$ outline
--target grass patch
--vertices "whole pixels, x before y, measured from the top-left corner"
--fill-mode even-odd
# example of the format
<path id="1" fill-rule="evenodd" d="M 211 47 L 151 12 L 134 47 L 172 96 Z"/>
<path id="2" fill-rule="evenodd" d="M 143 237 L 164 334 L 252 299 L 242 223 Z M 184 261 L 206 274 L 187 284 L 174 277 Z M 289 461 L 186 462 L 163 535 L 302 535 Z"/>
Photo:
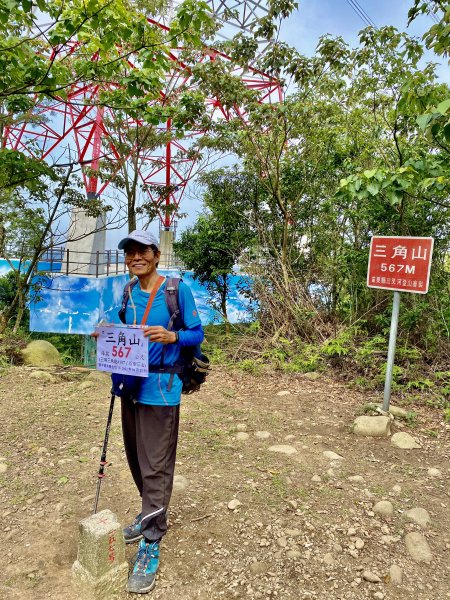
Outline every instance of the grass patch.
<path id="1" fill-rule="evenodd" d="M 289 494 L 287 484 L 285 478 L 282 474 L 272 474 L 271 485 L 275 490 L 280 498 L 286 498 Z"/>
<path id="2" fill-rule="evenodd" d="M 435 439 L 439 437 L 439 432 L 435 430 L 431 429 L 426 429 L 421 431 L 423 433 L 429 437 Z"/>

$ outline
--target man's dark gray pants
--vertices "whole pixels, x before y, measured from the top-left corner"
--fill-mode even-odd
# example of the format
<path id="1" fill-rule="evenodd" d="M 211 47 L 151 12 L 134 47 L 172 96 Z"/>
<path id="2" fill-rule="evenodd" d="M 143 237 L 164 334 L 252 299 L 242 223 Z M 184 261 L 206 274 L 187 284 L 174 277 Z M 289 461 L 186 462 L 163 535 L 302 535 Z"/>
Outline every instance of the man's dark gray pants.
<path id="1" fill-rule="evenodd" d="M 180 406 L 153 406 L 122 399 L 122 427 L 125 450 L 132 476 L 142 498 L 142 521 L 141 530 L 145 538 L 150 541 L 160 540 L 167 531 L 167 509 L 172 493 L 178 435 Z"/>

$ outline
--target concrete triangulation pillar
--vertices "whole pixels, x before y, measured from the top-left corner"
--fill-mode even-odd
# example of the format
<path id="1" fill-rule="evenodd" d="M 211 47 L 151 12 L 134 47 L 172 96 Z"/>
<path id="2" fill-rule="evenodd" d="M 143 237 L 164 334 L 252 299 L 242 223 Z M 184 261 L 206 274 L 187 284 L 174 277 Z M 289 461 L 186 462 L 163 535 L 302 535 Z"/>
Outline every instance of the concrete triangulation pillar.
<path id="1" fill-rule="evenodd" d="M 160 229 L 160 246 L 161 256 L 159 264 L 160 268 L 168 268 L 173 267 L 176 261 L 174 257 L 173 248 L 174 234 L 173 230 Z"/>
<path id="2" fill-rule="evenodd" d="M 123 597 L 128 575 L 128 564 L 125 559 L 125 544 L 121 526 L 116 517 L 110 510 L 105 510 L 86 518 L 80 522 L 79 527 L 80 534 L 77 559 L 72 566 L 73 583 L 80 600 L 114 600 Z"/>
<path id="3" fill-rule="evenodd" d="M 62 272 L 77 275 L 102 275 L 105 271 L 105 253 L 106 231 L 104 226 L 105 220 L 103 216 L 97 217 L 88 216 L 84 210 L 76 208 L 72 211 L 68 237 L 69 241 L 66 245 L 66 251 L 68 251 L 67 264 L 62 264 Z"/>

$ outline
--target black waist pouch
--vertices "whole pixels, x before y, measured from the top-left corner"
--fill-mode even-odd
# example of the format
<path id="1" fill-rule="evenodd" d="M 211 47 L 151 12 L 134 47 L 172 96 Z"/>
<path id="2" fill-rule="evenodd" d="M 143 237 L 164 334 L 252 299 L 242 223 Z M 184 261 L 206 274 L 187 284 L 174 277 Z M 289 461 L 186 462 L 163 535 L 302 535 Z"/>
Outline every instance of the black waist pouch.
<path id="1" fill-rule="evenodd" d="M 111 373 L 112 384 L 112 388 L 111 392 L 115 395 L 125 399 L 137 401 L 143 378 L 138 376 Z"/>

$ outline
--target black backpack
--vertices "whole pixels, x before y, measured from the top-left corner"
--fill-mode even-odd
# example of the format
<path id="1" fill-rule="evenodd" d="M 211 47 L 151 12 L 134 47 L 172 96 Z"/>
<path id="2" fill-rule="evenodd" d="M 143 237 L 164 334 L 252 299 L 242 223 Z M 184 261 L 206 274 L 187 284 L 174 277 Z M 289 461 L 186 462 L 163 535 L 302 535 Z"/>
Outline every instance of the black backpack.
<path id="1" fill-rule="evenodd" d="M 210 369 L 209 360 L 202 352 L 200 344 L 193 346 L 185 346 L 180 348 L 180 356 L 177 362 L 172 366 L 166 366 L 164 362 L 166 350 L 164 345 L 161 357 L 160 365 L 149 365 L 149 372 L 171 373 L 171 378 L 169 379 L 168 390 L 171 389 L 174 375 L 177 374 L 182 381 L 182 394 L 190 394 L 199 390 L 201 385 L 205 380 Z M 184 323 L 179 306 L 179 286 L 181 279 L 174 277 L 166 278 L 165 295 L 165 300 L 169 311 L 170 317 L 169 323 L 167 327 L 168 331 L 177 331 L 185 329 Z M 135 278 L 126 283 L 124 290 L 121 307 L 118 314 L 122 323 L 125 323 L 125 314 L 129 296 L 139 279 Z"/>

